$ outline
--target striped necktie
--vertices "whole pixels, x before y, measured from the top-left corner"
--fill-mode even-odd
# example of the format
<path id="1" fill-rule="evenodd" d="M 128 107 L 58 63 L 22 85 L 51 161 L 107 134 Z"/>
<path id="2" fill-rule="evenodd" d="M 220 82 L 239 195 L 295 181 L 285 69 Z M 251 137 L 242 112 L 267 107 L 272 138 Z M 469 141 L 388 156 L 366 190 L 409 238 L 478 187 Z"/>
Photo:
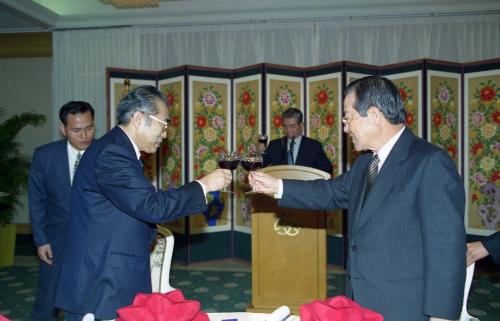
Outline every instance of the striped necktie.
<path id="1" fill-rule="evenodd" d="M 290 165 L 294 165 L 294 148 L 295 142 L 293 137 L 290 143 L 290 146 L 288 154 L 288 164 Z"/>
<path id="2" fill-rule="evenodd" d="M 74 176 L 76 172 L 76 170 L 78 166 L 82 155 L 81 152 L 78 152 L 76 158 L 76 160 L 73 167 L 73 174 L 71 180 L 71 182 L 73 182 Z"/>
<path id="3" fill-rule="evenodd" d="M 377 154 L 373 154 L 369 167 L 367 179 L 367 188 L 369 191 L 374 182 L 378 173 L 378 165 L 380 160 Z"/>

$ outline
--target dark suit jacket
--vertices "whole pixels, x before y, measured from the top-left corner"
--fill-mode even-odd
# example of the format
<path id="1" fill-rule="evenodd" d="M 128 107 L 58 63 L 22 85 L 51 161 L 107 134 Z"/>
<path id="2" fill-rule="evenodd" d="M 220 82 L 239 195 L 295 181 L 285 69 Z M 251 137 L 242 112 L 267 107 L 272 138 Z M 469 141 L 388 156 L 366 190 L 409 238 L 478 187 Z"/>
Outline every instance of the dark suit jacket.
<path id="1" fill-rule="evenodd" d="M 409 129 L 405 129 L 387 158 L 365 200 L 366 178 L 371 154 L 361 155 L 351 169 L 333 180 L 302 181 L 284 180 L 283 198 L 278 205 L 285 207 L 316 209 L 348 208 L 348 235 L 347 294 L 351 296 L 360 304 L 383 314 L 385 321 L 414 321 L 427 320 L 429 315 L 456 320 L 461 310 L 465 276 L 465 264 L 466 244 L 463 218 L 465 206 L 465 193 L 462 181 L 453 162 L 444 151 L 413 135 Z"/>
<path id="2" fill-rule="evenodd" d="M 325 154 L 321 143 L 305 136 L 302 136 L 302 138 L 297 155 L 297 159 L 295 161 L 295 165 L 311 167 L 324 171 L 331 174 L 333 170 L 332 164 Z M 281 137 L 283 138 L 272 140 L 268 145 L 263 156 L 263 166 L 276 165 L 288 165 L 287 144 L 287 137 Z"/>
<path id="3" fill-rule="evenodd" d="M 493 234 L 482 240 L 483 244 L 495 263 L 500 266 L 500 232 L 497 232 Z"/>
<path id="4" fill-rule="evenodd" d="M 203 212 L 206 208 L 206 202 L 201 185 L 194 181 L 179 188 L 166 191 L 156 189 L 144 175 L 141 161 L 137 159 L 132 143 L 121 128 L 117 127 L 96 141 L 87 149 L 80 162 L 74 179 L 71 200 L 73 210 L 68 241 L 64 253 L 63 262 L 56 295 L 56 306 L 76 314 L 94 313 L 97 319 L 114 319 L 118 308 L 132 304 L 133 299 L 138 292 L 151 293 L 150 253 L 149 246 L 156 233 L 155 224 L 178 218 L 188 214 Z"/>
<path id="5" fill-rule="evenodd" d="M 70 198 L 71 184 L 69 174 L 67 146 L 67 140 L 63 139 L 37 148 L 34 153 L 29 176 L 29 205 L 30 221 L 35 247 L 50 243 L 53 254 L 54 262 L 52 266 L 40 261 L 40 265 L 37 292 L 32 314 L 35 319 L 47 319 L 54 318 L 54 311 L 53 307 L 54 293 L 57 276 L 57 267 L 62 256 L 62 248 L 65 243 L 70 216 Z"/>

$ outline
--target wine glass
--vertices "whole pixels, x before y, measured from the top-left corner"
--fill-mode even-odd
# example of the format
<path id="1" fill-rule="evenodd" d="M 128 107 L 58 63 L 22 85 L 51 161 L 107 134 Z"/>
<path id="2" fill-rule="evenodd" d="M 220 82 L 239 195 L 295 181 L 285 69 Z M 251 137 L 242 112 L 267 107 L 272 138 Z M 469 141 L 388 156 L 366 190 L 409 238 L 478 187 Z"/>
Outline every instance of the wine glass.
<path id="1" fill-rule="evenodd" d="M 258 150 L 262 153 L 264 153 L 264 150 L 267 148 L 268 136 L 267 134 L 260 134 L 259 136 L 258 134 L 258 139 L 259 145 Z"/>
<path id="2" fill-rule="evenodd" d="M 263 163 L 262 153 L 257 153 L 253 152 L 255 153 L 250 153 L 245 157 L 241 159 L 241 164 L 243 168 L 247 171 L 253 171 L 258 169 L 262 167 Z M 248 194 L 257 193 L 253 191 L 249 191 L 244 194 Z"/>
<path id="3" fill-rule="evenodd" d="M 237 168 L 240 163 L 240 159 L 241 159 L 240 155 L 236 152 L 233 151 L 228 153 L 222 152 L 219 155 L 218 164 L 220 168 L 224 169 L 228 169 L 232 171 L 233 171 Z M 220 192 L 235 193 L 225 188 Z"/>

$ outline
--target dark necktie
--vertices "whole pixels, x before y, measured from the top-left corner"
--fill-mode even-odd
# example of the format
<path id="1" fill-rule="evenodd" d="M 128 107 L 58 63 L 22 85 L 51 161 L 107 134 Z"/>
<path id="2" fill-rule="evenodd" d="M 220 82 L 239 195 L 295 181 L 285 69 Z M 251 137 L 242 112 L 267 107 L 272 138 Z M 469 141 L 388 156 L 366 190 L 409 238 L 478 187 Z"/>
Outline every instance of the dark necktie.
<path id="1" fill-rule="evenodd" d="M 78 152 L 77 155 L 76 160 L 74 164 L 73 171 L 73 175 L 71 181 L 73 181 L 74 176 L 76 172 L 77 166 L 78 168 L 79 162 L 80 160 L 82 155 L 81 152 Z"/>
<path id="2" fill-rule="evenodd" d="M 369 191 L 375 180 L 378 173 L 378 165 L 380 160 L 377 154 L 373 154 L 369 167 L 367 179 L 367 187 L 368 191 Z"/>
<path id="3" fill-rule="evenodd" d="M 290 165 L 294 165 L 294 155 L 293 157 L 294 152 L 294 148 L 295 142 L 293 137 L 290 143 L 290 146 L 288 154 L 288 164 Z"/>

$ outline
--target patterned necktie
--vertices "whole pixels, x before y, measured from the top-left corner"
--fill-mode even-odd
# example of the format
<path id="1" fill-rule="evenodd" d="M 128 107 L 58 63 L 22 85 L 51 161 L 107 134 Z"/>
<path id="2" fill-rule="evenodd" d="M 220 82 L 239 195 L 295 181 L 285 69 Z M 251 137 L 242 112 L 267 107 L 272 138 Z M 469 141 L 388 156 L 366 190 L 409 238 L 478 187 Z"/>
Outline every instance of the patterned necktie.
<path id="1" fill-rule="evenodd" d="M 367 186 L 368 190 L 370 189 L 374 182 L 378 173 L 378 165 L 380 160 L 377 154 L 373 154 L 369 167 L 367 179 Z"/>
<path id="2" fill-rule="evenodd" d="M 71 181 L 73 181 L 74 176 L 76 172 L 76 170 L 77 168 L 82 155 L 81 152 L 78 152 L 77 155 L 76 160 L 74 164 L 73 171 L 73 175 Z"/>
<path id="3" fill-rule="evenodd" d="M 288 164 L 290 165 L 294 165 L 294 155 L 293 157 L 294 152 L 294 148 L 295 142 L 293 137 L 290 143 L 290 146 L 288 154 Z"/>

